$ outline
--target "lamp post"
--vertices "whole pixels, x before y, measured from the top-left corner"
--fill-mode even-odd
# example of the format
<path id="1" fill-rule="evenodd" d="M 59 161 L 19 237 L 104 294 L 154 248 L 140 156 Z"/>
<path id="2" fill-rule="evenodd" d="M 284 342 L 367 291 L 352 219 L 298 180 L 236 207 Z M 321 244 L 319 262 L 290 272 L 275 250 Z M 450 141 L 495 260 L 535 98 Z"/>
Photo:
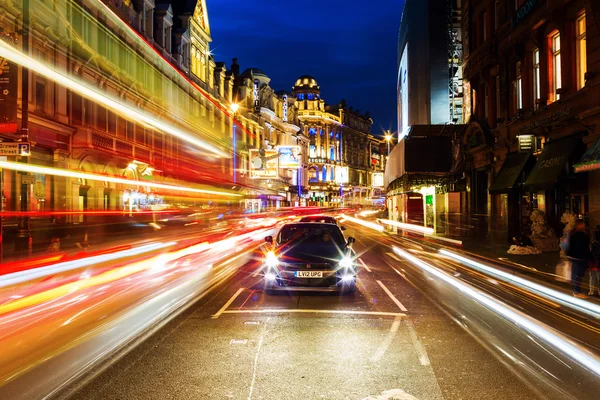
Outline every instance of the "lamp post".
<path id="1" fill-rule="evenodd" d="M 385 138 L 385 139 L 387 142 L 388 151 L 387 152 L 388 157 L 389 157 L 390 151 L 390 144 L 393 137 L 391 133 L 392 132 L 388 130 L 386 133 Z"/>
<path id="2" fill-rule="evenodd" d="M 29 69 L 24 66 L 22 68 L 22 105 L 21 128 L 20 142 L 29 142 L 28 129 L 28 116 L 29 94 Z M 31 252 L 31 232 L 29 223 L 29 217 L 25 214 L 19 221 L 18 233 L 16 238 L 15 247 L 16 253 L 23 257 L 29 256 Z M 30 9 L 29 0 L 23 0 L 22 50 L 24 54 L 29 55 Z M 29 192 L 30 186 L 26 183 L 21 183 L 21 212 L 29 212 Z M 27 163 L 27 157 L 21 157 L 21 162 Z M 21 175 L 22 182 L 25 175 Z"/>
<path id="3" fill-rule="evenodd" d="M 232 133 L 233 155 L 233 180 L 234 184 L 237 184 L 237 156 L 236 141 L 237 143 L 236 134 L 236 126 L 235 117 L 240 107 L 238 103 L 233 103 L 229 106 L 232 112 Z"/>

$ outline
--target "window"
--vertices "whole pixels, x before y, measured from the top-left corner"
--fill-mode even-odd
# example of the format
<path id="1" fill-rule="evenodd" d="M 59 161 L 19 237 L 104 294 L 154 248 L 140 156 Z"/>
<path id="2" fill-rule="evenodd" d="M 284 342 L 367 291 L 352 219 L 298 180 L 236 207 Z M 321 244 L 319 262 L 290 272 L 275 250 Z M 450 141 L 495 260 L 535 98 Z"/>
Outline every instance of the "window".
<path id="1" fill-rule="evenodd" d="M 487 83 L 484 87 L 484 117 L 487 119 L 489 115 L 489 91 Z"/>
<path id="2" fill-rule="evenodd" d="M 561 61 L 560 34 L 556 33 L 551 39 L 552 61 L 552 88 L 553 100 L 555 101 L 560 99 L 560 95 L 558 91 L 561 87 Z"/>
<path id="3" fill-rule="evenodd" d="M 314 100 L 314 94 L 309 93 L 308 96 L 308 100 Z"/>
<path id="4" fill-rule="evenodd" d="M 535 49 L 532 53 L 533 71 L 533 100 L 536 110 L 538 106 L 538 101 L 541 97 L 541 91 L 540 68 L 540 56 L 539 49 Z"/>
<path id="5" fill-rule="evenodd" d="M 37 81 L 35 87 L 35 110 L 38 111 L 43 112 L 45 111 L 46 99 L 46 84 L 43 82 Z"/>
<path id="6" fill-rule="evenodd" d="M 500 77 L 499 75 L 495 77 L 496 95 L 496 119 L 500 118 L 501 114 L 501 100 L 500 81 Z"/>
<path id="7" fill-rule="evenodd" d="M 303 94 L 298 94 L 298 100 L 303 100 L 305 99 L 305 95 Z"/>
<path id="8" fill-rule="evenodd" d="M 516 103 L 517 111 L 523 109 L 522 87 L 522 66 L 521 62 L 517 62 L 516 67 L 516 88 L 515 86 L 516 94 Z"/>
<path id="9" fill-rule="evenodd" d="M 487 39 L 487 12 L 484 12 L 483 15 L 483 41 L 486 41 Z"/>
<path id="10" fill-rule="evenodd" d="M 312 158 L 316 158 L 316 146 L 314 145 L 310 145 L 309 153 L 309 157 Z"/>
<path id="11" fill-rule="evenodd" d="M 97 121 L 96 128 L 102 131 L 106 131 L 107 129 L 107 109 L 99 105 L 97 105 Z"/>
<path id="12" fill-rule="evenodd" d="M 583 13 L 576 21 L 576 45 L 577 77 L 577 89 L 579 90 L 585 86 L 585 75 L 587 71 L 586 37 L 586 17 Z"/>
<path id="13" fill-rule="evenodd" d="M 495 17 L 494 23 L 494 27 L 495 31 L 497 31 L 499 27 L 500 11 L 500 5 L 498 0 L 495 2 L 494 19 Z"/>
<path id="14" fill-rule="evenodd" d="M 117 117 L 115 113 L 109 110 L 108 115 L 108 132 L 114 135 L 116 135 L 117 131 Z"/>
<path id="15" fill-rule="evenodd" d="M 83 121 L 83 107 L 82 102 L 83 100 L 81 96 L 76 93 L 71 93 L 71 123 L 74 125 L 81 125 Z"/>

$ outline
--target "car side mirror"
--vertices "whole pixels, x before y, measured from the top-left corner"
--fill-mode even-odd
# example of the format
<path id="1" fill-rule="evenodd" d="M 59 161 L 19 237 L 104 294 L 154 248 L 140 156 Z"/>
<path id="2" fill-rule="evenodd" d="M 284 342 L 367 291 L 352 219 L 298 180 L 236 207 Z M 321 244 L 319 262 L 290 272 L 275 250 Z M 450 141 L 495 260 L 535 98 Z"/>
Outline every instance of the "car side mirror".
<path id="1" fill-rule="evenodd" d="M 355 243 L 355 238 L 353 237 L 348 237 L 347 241 L 347 245 L 350 246 Z"/>
<path id="2" fill-rule="evenodd" d="M 344 226 L 342 226 L 339 228 L 343 231 L 346 231 L 348 229 Z"/>
<path id="3" fill-rule="evenodd" d="M 268 243 L 272 244 L 273 242 L 273 238 L 272 236 L 269 236 L 265 237 L 265 242 Z"/>

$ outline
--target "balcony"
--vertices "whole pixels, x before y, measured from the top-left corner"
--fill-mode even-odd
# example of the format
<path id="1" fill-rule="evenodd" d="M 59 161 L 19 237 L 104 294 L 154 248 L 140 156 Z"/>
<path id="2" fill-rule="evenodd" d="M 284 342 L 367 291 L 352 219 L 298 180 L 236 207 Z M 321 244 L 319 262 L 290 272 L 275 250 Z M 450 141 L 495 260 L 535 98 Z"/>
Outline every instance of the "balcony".
<path id="1" fill-rule="evenodd" d="M 135 159 L 140 161 L 153 162 L 152 155 L 153 153 L 149 147 L 134 143 L 128 140 L 118 138 L 114 136 L 93 130 L 80 129 L 75 135 L 73 145 L 79 148 L 91 148 L 102 151 L 108 152 L 114 155 L 118 155 L 130 159 Z"/>

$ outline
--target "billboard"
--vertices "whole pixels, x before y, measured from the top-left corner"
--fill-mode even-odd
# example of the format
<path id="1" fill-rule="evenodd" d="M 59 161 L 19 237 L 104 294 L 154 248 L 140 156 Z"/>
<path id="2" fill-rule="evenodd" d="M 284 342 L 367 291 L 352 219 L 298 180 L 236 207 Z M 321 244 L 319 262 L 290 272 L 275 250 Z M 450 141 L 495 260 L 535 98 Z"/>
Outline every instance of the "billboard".
<path id="1" fill-rule="evenodd" d="M 18 88 L 17 83 L 18 75 L 18 66 L 4 58 L 0 57 L 0 132 L 5 133 L 16 133 L 17 129 L 17 94 Z"/>
<path id="2" fill-rule="evenodd" d="M 373 173 L 372 176 L 372 187 L 377 188 L 383 187 L 384 185 L 384 174 L 382 173 Z"/>
<path id="3" fill-rule="evenodd" d="M 399 140 L 408 134 L 409 120 L 409 111 L 408 92 L 409 88 L 408 81 L 408 43 L 405 47 L 401 58 L 398 75 L 398 103 L 399 121 L 398 126 L 399 132 Z"/>
<path id="4" fill-rule="evenodd" d="M 335 182 L 339 184 L 349 183 L 349 168 L 347 167 L 336 166 L 335 169 Z"/>
<path id="5" fill-rule="evenodd" d="M 279 168 L 299 168 L 301 161 L 301 155 L 299 146 L 278 146 L 277 149 L 279 156 Z"/>
<path id="6" fill-rule="evenodd" d="M 249 150 L 250 162 L 250 176 L 254 179 L 263 179 L 278 178 L 278 162 L 279 154 L 276 150 L 254 149 Z"/>

